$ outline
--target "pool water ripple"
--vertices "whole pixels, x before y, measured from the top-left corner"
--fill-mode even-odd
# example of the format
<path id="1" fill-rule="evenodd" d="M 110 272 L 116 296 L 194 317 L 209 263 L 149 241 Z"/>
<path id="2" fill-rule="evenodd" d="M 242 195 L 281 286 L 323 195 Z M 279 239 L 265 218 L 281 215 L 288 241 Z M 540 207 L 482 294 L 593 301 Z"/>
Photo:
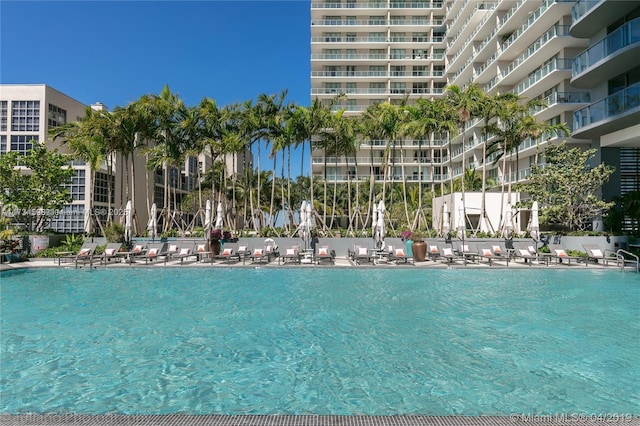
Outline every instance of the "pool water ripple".
<path id="1" fill-rule="evenodd" d="M 0 413 L 248 414 L 370 414 L 488 415 L 518 413 L 597 412 L 640 414 L 640 313 L 640 281 L 637 275 L 614 271 L 562 270 L 438 270 L 398 269 L 264 268 L 67 270 L 60 268 L 1 275 L 1 352 L 2 360 Z"/>

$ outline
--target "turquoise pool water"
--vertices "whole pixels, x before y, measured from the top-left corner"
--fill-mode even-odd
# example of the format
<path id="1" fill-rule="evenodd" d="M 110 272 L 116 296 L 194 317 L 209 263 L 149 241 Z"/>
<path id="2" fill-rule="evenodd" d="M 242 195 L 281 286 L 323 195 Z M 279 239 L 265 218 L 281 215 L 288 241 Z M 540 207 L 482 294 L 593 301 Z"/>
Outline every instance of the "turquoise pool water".
<path id="1" fill-rule="evenodd" d="M 80 270 L 59 268 L 3 272 L 0 278 L 1 314 L 0 412 L 6 413 L 251 414 L 454 414 L 477 415 L 524 413 L 640 413 L 640 275 L 615 271 L 527 269 L 511 270 L 460 270 L 297 268 L 202 268 L 135 268 Z"/>

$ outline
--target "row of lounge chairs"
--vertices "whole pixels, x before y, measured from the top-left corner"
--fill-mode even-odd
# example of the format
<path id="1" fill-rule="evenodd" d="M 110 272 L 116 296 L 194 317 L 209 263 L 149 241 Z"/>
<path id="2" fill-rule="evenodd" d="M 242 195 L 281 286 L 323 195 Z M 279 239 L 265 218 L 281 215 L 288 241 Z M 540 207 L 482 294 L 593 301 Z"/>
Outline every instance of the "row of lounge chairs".
<path id="1" fill-rule="evenodd" d="M 215 254 L 210 251 L 206 242 L 193 243 L 164 242 L 160 243 L 135 243 L 130 250 L 124 250 L 122 244 L 109 242 L 102 253 L 96 254 L 97 243 L 85 243 L 76 255 L 66 255 L 58 258 L 58 264 L 72 262 L 77 267 L 87 264 L 92 265 L 105 265 L 109 263 L 123 262 L 131 264 L 144 261 L 145 264 L 161 262 L 165 264 L 179 261 L 182 265 L 185 261 L 206 262 L 213 263 L 217 261 L 228 264 L 241 262 L 260 263 L 269 263 L 277 259 L 279 263 L 302 263 L 306 260 L 315 264 L 325 263 L 335 264 L 335 251 L 325 246 L 319 248 L 317 253 L 310 256 L 308 252 L 300 250 L 299 246 L 294 246 L 281 255 L 275 243 L 267 243 L 263 246 L 250 249 L 247 245 L 235 244 L 226 244 L 219 253 Z"/>
<path id="2" fill-rule="evenodd" d="M 161 243 L 136 243 L 129 251 L 124 251 L 120 243 L 109 243 L 101 254 L 96 254 L 97 243 L 85 243 L 76 255 L 64 256 L 58 259 L 58 264 L 73 262 L 76 267 L 86 264 L 106 265 L 111 262 L 124 262 L 128 263 L 141 262 L 148 264 L 155 262 L 173 262 L 182 264 L 186 261 L 232 264 L 240 262 L 261 263 L 269 263 L 277 259 L 279 264 L 335 264 L 336 252 L 328 246 L 321 246 L 314 250 L 303 250 L 297 245 L 291 246 L 280 253 L 274 243 L 250 249 L 247 245 L 231 243 L 225 245 L 220 253 L 215 254 L 210 251 L 206 242 L 163 242 Z M 508 266 L 510 262 L 522 262 L 530 266 L 535 265 L 564 264 L 568 265 L 595 262 L 606 265 L 620 262 L 615 253 L 608 249 L 604 250 L 595 245 L 584 245 L 587 256 L 571 256 L 559 245 L 549 245 L 550 253 L 538 253 L 535 244 L 516 242 L 508 250 L 502 242 L 466 242 L 444 243 L 434 240 L 427 240 L 427 256 L 429 261 L 451 264 L 487 263 L 491 265 L 496 263 Z M 348 251 L 347 256 L 355 265 L 387 263 L 414 265 L 414 258 L 406 254 L 404 247 L 388 246 L 383 250 L 357 245 Z"/>

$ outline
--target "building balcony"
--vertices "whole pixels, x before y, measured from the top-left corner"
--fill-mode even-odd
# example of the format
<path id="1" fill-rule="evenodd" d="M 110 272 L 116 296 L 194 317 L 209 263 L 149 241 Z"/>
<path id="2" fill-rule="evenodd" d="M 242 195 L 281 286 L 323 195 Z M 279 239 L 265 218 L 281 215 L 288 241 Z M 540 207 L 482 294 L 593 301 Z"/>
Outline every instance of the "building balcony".
<path id="1" fill-rule="evenodd" d="M 349 1 L 342 2 L 312 3 L 311 6 L 311 10 L 334 9 L 371 9 L 375 10 L 386 9 L 442 9 L 443 5 L 443 1 L 437 1 L 425 2 L 403 1 L 392 1 L 388 3 L 387 1 L 371 1 L 367 3 L 357 3 Z"/>
<path id="2" fill-rule="evenodd" d="M 531 74 L 527 78 L 516 85 L 513 91 L 517 94 L 524 97 L 530 97 L 529 93 L 533 87 L 544 80 L 546 81 L 545 87 L 552 87 L 558 84 L 569 76 L 571 67 L 571 59 L 565 59 L 559 58 L 551 61 L 542 68 Z"/>
<path id="3" fill-rule="evenodd" d="M 311 60 L 314 61 L 356 61 L 375 62 L 380 61 L 385 62 L 389 60 L 389 55 L 383 54 L 350 54 L 311 54 Z"/>
<path id="4" fill-rule="evenodd" d="M 637 83 L 574 112 L 573 116 L 574 126 L 572 137 L 580 139 L 588 139 L 636 125 L 640 122 L 640 83 Z"/>
<path id="5" fill-rule="evenodd" d="M 567 112 L 572 113 L 578 108 L 588 105 L 591 101 L 590 94 L 589 92 L 554 92 L 543 99 L 547 106 L 545 107 L 538 107 L 533 110 L 538 121 L 544 121 Z"/>
<path id="6" fill-rule="evenodd" d="M 573 37 L 580 38 L 590 38 L 603 29 L 612 24 L 637 6 L 637 2 L 631 1 L 590 0 L 579 0 L 572 6 L 572 25 L 569 31 Z"/>
<path id="7" fill-rule="evenodd" d="M 311 76 L 313 78 L 324 77 L 329 78 L 338 77 L 342 78 L 346 77 L 363 78 L 371 79 L 380 78 L 384 78 L 390 74 L 385 71 L 312 71 Z"/>
<path id="8" fill-rule="evenodd" d="M 628 22 L 574 58 L 573 63 L 573 77 L 571 81 L 571 86 L 582 88 L 589 88 L 614 76 L 621 74 L 638 65 L 637 59 L 640 55 L 640 17 Z"/>

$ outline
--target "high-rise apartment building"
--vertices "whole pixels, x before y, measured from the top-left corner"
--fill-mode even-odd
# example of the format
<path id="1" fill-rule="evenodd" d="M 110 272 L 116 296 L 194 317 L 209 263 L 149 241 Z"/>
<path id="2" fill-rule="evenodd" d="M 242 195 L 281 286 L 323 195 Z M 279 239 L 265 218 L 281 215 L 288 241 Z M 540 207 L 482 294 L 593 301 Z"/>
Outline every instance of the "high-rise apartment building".
<path id="1" fill-rule="evenodd" d="M 603 189 L 604 196 L 609 199 L 634 191 L 640 191 L 640 1 L 594 1 L 577 1 L 572 10 L 571 35 L 589 41 L 588 47 L 573 58 L 571 86 L 589 90 L 592 102 L 574 112 L 573 137 L 590 140 L 593 145 L 599 147 L 600 160 L 617 168 L 613 176 Z M 631 227 L 631 223 L 627 220 L 624 227 Z"/>
<path id="2" fill-rule="evenodd" d="M 311 97 L 327 100 L 344 93 L 337 107 L 352 113 L 359 113 L 375 102 L 395 102 L 440 96 L 448 84 L 463 88 L 474 82 L 487 93 L 512 92 L 526 99 L 543 99 L 549 106 L 536 114 L 537 120 L 568 124 L 573 133 L 569 138 L 546 135 L 539 140 L 525 140 L 518 149 L 517 161 L 508 175 L 490 158 L 482 159 L 482 147 L 485 141 L 480 119 L 470 125 L 464 134 L 450 140 L 438 138 L 419 145 L 413 141 L 402 142 L 403 155 L 395 153 L 391 179 L 422 182 L 427 187 L 463 175 L 462 165 L 479 170 L 485 160 L 489 178 L 500 184 L 525 180 L 546 144 L 566 140 L 573 146 L 596 147 L 602 155 L 598 159 L 618 166 L 618 175 L 606 189 L 605 197 L 610 198 L 637 186 L 639 134 L 638 83 L 640 79 L 640 31 L 638 21 L 640 1 L 503 0 L 491 1 L 466 0 L 428 1 L 398 0 L 333 0 L 311 5 Z M 354 163 L 337 158 L 325 163 L 322 150 L 313 152 L 312 173 L 343 183 L 353 175 Z M 369 167 L 381 168 L 381 155 L 358 155 L 358 176 L 369 176 Z M 364 141 L 361 150 L 382 152 L 386 143 L 382 141 Z"/>

